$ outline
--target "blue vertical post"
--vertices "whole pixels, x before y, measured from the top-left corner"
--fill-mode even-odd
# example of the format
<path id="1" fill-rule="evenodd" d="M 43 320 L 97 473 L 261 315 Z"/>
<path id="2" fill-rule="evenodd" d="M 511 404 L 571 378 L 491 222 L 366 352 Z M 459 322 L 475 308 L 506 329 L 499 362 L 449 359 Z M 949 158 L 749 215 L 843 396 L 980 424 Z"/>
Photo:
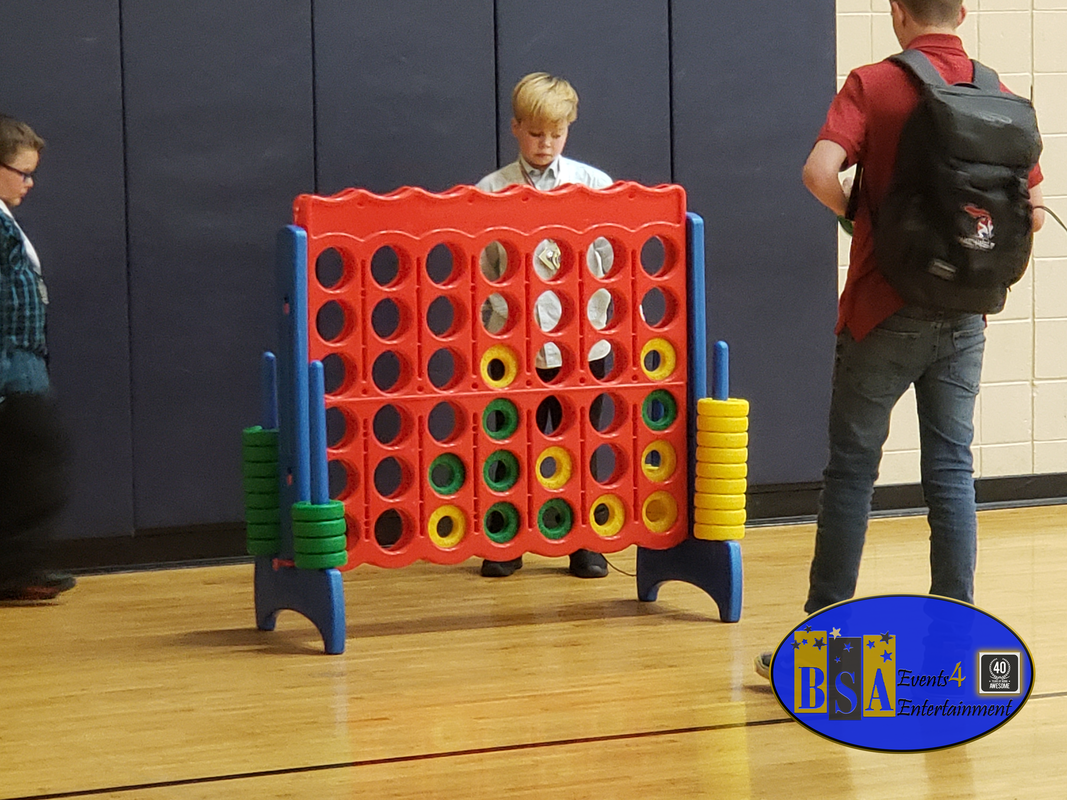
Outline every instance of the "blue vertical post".
<path id="1" fill-rule="evenodd" d="M 312 503 L 320 505 L 326 504 L 329 500 L 326 418 L 325 401 L 324 372 L 322 363 L 317 360 L 309 364 L 308 373 L 310 408 L 310 429 L 309 434 L 310 456 L 310 499 Z"/>
<path id="2" fill-rule="evenodd" d="M 736 622 L 740 619 L 742 578 L 739 542 L 733 541 L 711 541 L 698 539 L 691 535 L 679 544 L 663 551 L 639 547 L 637 555 L 637 595 L 641 601 L 654 601 L 662 584 L 671 580 L 687 582 L 705 591 L 717 604 L 722 622 Z M 695 457 L 697 402 L 704 398 L 708 388 L 707 307 L 704 250 L 704 223 L 697 214 L 687 213 L 687 228 L 689 384 L 688 389 L 689 412 L 688 421 L 689 506 L 692 519 L 693 499 L 693 480 L 696 473 Z M 721 340 L 715 344 L 712 396 L 716 399 L 729 399 L 728 348 Z"/>
<path id="3" fill-rule="evenodd" d="M 266 351 L 263 355 L 261 366 L 261 427 L 266 430 L 278 429 L 277 367 L 276 358 L 272 352 Z"/>
<path id="4" fill-rule="evenodd" d="M 279 355 L 277 361 L 277 426 L 279 430 L 280 551 L 277 559 L 258 557 L 255 564 L 255 602 L 257 626 L 262 630 L 274 630 L 279 610 L 288 609 L 298 612 L 313 622 L 322 636 L 326 654 L 340 654 L 345 648 L 345 613 L 343 585 L 339 571 L 335 569 L 317 570 L 297 569 L 292 563 L 294 556 L 291 508 L 294 502 L 312 500 L 312 451 L 316 450 L 316 494 L 328 498 L 328 483 L 325 476 L 326 468 L 324 391 L 321 364 L 308 370 L 308 359 L 307 234 L 303 229 L 289 224 L 279 232 L 277 244 L 277 270 L 279 329 Z M 310 418 L 312 404 L 315 409 L 315 421 Z"/>
<path id="5" fill-rule="evenodd" d="M 718 400 L 729 400 L 729 349 L 726 342 L 721 340 L 714 343 L 713 364 L 712 398 Z"/>

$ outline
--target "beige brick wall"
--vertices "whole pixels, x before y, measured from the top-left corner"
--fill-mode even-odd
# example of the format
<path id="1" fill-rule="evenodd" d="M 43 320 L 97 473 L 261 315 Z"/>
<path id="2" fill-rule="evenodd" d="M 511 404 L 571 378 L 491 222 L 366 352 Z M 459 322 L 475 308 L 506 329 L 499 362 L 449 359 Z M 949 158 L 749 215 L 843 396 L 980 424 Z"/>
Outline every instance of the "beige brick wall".
<path id="1" fill-rule="evenodd" d="M 1067 471 L 1067 233 L 1051 220 L 1035 237 L 1034 260 L 1024 279 L 1013 288 L 1005 312 L 990 318 L 982 384 L 976 412 L 974 453 L 977 476 L 990 477 Z M 970 13 L 959 33 L 969 53 L 998 71 L 1005 84 L 1018 94 L 1034 97 L 1044 142 L 1043 164 L 1045 202 L 1067 221 L 1067 0 L 972 0 L 964 3 Z M 890 22 L 888 0 L 837 0 L 837 57 L 839 86 L 851 68 L 878 60 L 899 50 Z M 878 483 L 916 483 L 919 479 L 918 434 L 913 391 L 909 392 L 894 412 Z M 839 285 L 843 285 L 848 253 L 848 239 L 841 233 L 839 251 Z"/>

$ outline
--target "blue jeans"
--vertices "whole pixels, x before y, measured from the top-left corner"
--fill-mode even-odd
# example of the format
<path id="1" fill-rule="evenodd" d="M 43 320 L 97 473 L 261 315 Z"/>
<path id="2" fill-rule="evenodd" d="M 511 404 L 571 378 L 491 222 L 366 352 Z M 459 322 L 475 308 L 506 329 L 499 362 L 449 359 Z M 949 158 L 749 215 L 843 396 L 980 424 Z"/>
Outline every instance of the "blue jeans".
<path id="1" fill-rule="evenodd" d="M 974 404 L 979 387 L 985 339 L 982 315 L 942 314 L 907 307 L 882 323 L 859 343 L 845 330 L 837 339 L 829 429 L 830 453 L 820 500 L 815 549 L 805 610 L 808 614 L 854 595 L 875 482 L 893 407 L 911 384 L 915 385 L 920 434 L 922 490 L 929 510 L 931 582 L 930 593 L 972 603 L 977 543 L 977 527 L 972 454 Z"/>

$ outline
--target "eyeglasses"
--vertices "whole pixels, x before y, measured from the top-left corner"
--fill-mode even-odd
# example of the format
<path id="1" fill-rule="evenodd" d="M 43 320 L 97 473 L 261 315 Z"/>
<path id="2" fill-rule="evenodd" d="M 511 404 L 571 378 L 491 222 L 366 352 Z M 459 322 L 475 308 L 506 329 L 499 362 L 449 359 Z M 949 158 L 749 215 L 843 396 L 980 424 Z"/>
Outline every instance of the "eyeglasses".
<path id="1" fill-rule="evenodd" d="M 4 168 L 19 175 L 22 179 L 23 183 L 27 184 L 36 179 L 34 173 L 26 172 L 17 169 L 6 164 L 0 163 L 0 167 Z"/>

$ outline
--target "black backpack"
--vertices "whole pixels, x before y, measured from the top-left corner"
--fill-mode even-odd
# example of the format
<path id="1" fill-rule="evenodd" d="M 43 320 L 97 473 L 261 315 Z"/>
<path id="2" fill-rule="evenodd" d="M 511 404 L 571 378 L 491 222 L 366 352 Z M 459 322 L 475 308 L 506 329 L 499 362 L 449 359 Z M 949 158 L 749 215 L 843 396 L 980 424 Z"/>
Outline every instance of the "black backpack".
<path id="1" fill-rule="evenodd" d="M 929 309 L 992 314 L 1004 308 L 1008 288 L 1019 280 L 1026 270 L 1032 247 L 1032 221 L 1028 177 L 1042 150 L 1034 108 L 1028 100 L 1001 90 L 997 73 L 975 61 L 973 83 L 948 85 L 923 53 L 913 48 L 892 57 L 921 81 L 921 100 L 903 128 L 889 191 L 873 219 L 876 266 L 907 303 Z"/>

